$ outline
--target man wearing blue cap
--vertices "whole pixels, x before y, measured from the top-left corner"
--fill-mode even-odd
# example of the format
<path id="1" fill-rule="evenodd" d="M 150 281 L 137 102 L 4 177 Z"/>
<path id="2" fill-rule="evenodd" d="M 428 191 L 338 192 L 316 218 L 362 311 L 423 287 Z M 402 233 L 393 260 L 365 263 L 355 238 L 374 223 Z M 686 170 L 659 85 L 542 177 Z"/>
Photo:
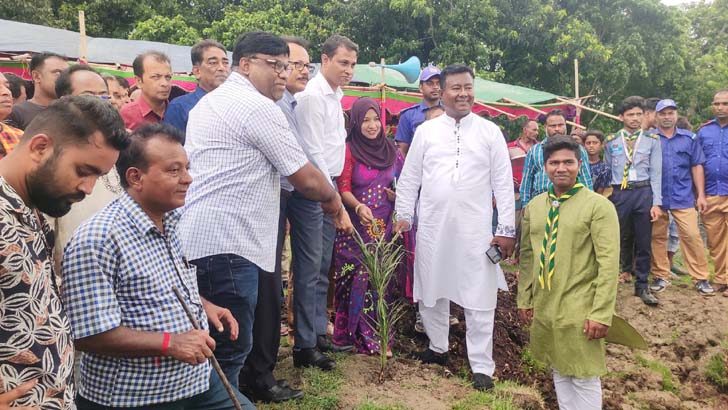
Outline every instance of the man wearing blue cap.
<path id="1" fill-rule="evenodd" d="M 421 73 L 419 79 L 420 82 L 419 89 L 423 97 L 421 103 L 406 109 L 401 112 L 396 134 L 394 139 L 405 157 L 407 153 L 417 127 L 426 120 L 426 113 L 430 108 L 440 104 L 441 91 L 440 84 L 440 71 L 436 66 L 428 65 Z"/>
<path id="2" fill-rule="evenodd" d="M 663 99 L 656 105 L 657 128 L 655 133 L 660 136 L 662 148 L 662 209 L 670 212 L 677 224 L 681 247 L 689 273 L 694 279 L 696 288 L 702 296 L 714 296 L 714 290 L 708 281 L 710 272 L 703 242 L 698 227 L 698 217 L 695 206 L 702 215 L 707 209 L 705 193 L 705 179 L 703 166 L 705 158 L 702 148 L 691 131 L 675 127 L 678 116 L 675 100 Z M 662 292 L 670 283 L 670 264 L 667 255 L 667 232 L 669 220 L 666 212 L 657 218 L 652 227 L 652 271 L 655 278 L 649 288 L 655 292 Z"/>

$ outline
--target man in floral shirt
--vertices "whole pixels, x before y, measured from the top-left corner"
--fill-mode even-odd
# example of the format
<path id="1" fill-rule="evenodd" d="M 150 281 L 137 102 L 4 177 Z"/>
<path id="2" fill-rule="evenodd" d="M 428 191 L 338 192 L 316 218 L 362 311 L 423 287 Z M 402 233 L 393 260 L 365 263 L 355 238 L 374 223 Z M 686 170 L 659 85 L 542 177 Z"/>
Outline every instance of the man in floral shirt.
<path id="1" fill-rule="evenodd" d="M 109 103 L 94 97 L 69 97 L 53 103 L 29 124 L 19 144 L 0 163 L 0 282 L 0 393 L 0 409 L 9 406 L 33 406 L 45 410 L 66 410 L 72 408 L 74 395 L 72 378 L 74 354 L 69 322 L 62 305 L 54 269 L 53 257 L 54 233 L 41 212 L 56 218 L 66 214 L 73 204 L 90 194 L 97 178 L 111 169 L 128 139 L 121 116 Z"/>

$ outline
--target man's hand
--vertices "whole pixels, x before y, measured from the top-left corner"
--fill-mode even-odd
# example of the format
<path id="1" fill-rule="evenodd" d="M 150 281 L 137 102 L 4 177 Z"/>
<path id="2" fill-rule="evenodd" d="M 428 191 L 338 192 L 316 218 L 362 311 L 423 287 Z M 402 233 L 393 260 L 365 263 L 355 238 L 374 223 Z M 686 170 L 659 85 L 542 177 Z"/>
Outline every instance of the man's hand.
<path id="1" fill-rule="evenodd" d="M 347 234 L 351 234 L 353 231 L 353 226 L 349 214 L 342 208 L 338 215 L 333 216 L 333 221 L 336 229 L 342 231 Z"/>
<path id="2" fill-rule="evenodd" d="M 363 225 L 366 225 L 372 222 L 373 218 L 373 215 L 370 208 L 363 204 L 362 205 L 358 205 L 358 210 L 357 208 L 356 213 L 360 220 Z"/>
<path id="3" fill-rule="evenodd" d="M 224 331 L 225 327 L 229 330 L 230 336 L 230 340 L 237 340 L 239 332 L 239 327 L 238 323 L 229 310 L 216 305 L 204 299 L 202 301 L 204 310 L 207 316 L 210 326 L 220 332 Z M 224 324 L 228 325 L 224 326 Z"/>
<path id="4" fill-rule="evenodd" d="M 589 340 L 600 339 L 606 337 L 609 327 L 600 323 L 586 319 L 584 326 L 584 332 Z"/>
<path id="5" fill-rule="evenodd" d="M 167 355 L 179 361 L 190 364 L 195 365 L 204 363 L 208 358 L 212 356 L 215 345 L 215 341 L 209 336 L 208 332 L 201 330 L 193 330 L 180 334 L 171 334 Z"/>
<path id="6" fill-rule="evenodd" d="M 650 208 L 650 212 L 651 222 L 656 222 L 663 214 L 663 212 L 660 206 L 655 205 Z"/>
<path id="7" fill-rule="evenodd" d="M 518 309 L 518 315 L 520 320 L 526 325 L 530 325 L 532 321 L 533 317 L 533 308 L 529 308 L 531 309 Z"/>
<path id="8" fill-rule="evenodd" d="M 12 406 L 12 403 L 23 396 L 35 387 L 39 379 L 35 379 L 19 385 L 10 391 L 0 394 L 0 410 L 40 410 L 40 407 L 36 406 L 26 406 L 20 407 Z"/>
<path id="9" fill-rule="evenodd" d="M 501 251 L 501 255 L 504 260 L 508 258 L 513 254 L 515 246 L 515 238 L 511 238 L 500 236 L 494 236 L 490 244 L 493 245 L 498 245 Z"/>
<path id="10" fill-rule="evenodd" d="M 393 233 L 395 234 L 409 231 L 411 228 L 410 223 L 404 220 L 398 220 L 395 224 L 392 229 Z"/>
<path id="11" fill-rule="evenodd" d="M 343 206 L 340 195 L 336 193 L 334 198 L 330 199 L 329 201 L 321 202 L 321 206 L 325 214 L 332 215 L 330 216 L 335 217 L 338 213 L 342 211 Z"/>
<path id="12" fill-rule="evenodd" d="M 700 195 L 697 197 L 696 204 L 697 208 L 700 214 L 704 214 L 707 210 L 708 209 L 708 205 L 707 200 L 704 195 Z"/>

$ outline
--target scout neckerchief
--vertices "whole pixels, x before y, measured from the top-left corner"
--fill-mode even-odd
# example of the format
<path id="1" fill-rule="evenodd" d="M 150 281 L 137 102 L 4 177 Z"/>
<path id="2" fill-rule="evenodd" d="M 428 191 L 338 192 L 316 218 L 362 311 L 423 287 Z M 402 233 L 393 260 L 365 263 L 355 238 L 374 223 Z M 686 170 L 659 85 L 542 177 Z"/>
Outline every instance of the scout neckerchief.
<path id="1" fill-rule="evenodd" d="M 557 198 L 553 189 L 553 184 L 549 189 L 548 194 L 551 204 L 547 219 L 545 232 L 541 250 L 539 268 L 538 280 L 543 290 L 545 286 L 544 275 L 545 260 L 547 249 L 549 249 L 548 254 L 548 270 L 546 284 L 549 290 L 551 290 L 551 279 L 554 273 L 555 259 L 555 254 L 557 242 L 559 211 L 560 205 L 578 192 L 584 185 L 580 183 L 576 183 L 569 191 Z"/>
<path id="2" fill-rule="evenodd" d="M 623 173 L 623 177 L 621 185 L 621 189 L 625 189 L 628 184 L 628 178 L 629 170 L 634 160 L 635 155 L 637 151 L 637 148 L 643 134 L 642 130 L 639 131 L 639 133 L 635 133 L 630 135 L 627 131 L 621 130 L 619 135 L 623 138 L 622 142 L 627 159 L 625 165 Z"/>

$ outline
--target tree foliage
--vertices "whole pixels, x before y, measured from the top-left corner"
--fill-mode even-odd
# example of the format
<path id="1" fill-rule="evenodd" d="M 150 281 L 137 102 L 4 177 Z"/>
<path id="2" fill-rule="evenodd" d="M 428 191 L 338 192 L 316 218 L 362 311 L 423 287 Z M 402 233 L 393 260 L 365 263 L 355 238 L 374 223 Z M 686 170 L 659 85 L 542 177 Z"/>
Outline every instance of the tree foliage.
<path id="1" fill-rule="evenodd" d="M 242 32 L 257 30 L 304 37 L 312 42 L 311 57 L 317 61 L 322 41 L 333 32 L 347 35 L 360 45 L 359 62 L 386 60 L 394 64 L 416 54 L 423 62 L 432 62 L 442 66 L 453 63 L 469 63 L 481 77 L 548 91 L 565 96 L 574 94 L 573 59 L 580 59 L 580 94 L 592 96 L 586 104 L 609 112 L 624 96 L 674 97 L 696 122 L 711 116 L 708 108 L 714 89 L 728 86 L 728 0 L 705 0 L 685 8 L 669 7 L 655 0 L 279 0 L 25 0 L 21 2 L 0 2 L 0 17 L 77 30 L 78 10 L 86 11 L 87 33 L 92 36 L 153 40 L 188 45 L 202 37 L 215 38 L 230 47 Z M 607 128 L 618 125 L 601 118 L 594 119 L 587 114 L 584 119 L 592 125 Z"/>

